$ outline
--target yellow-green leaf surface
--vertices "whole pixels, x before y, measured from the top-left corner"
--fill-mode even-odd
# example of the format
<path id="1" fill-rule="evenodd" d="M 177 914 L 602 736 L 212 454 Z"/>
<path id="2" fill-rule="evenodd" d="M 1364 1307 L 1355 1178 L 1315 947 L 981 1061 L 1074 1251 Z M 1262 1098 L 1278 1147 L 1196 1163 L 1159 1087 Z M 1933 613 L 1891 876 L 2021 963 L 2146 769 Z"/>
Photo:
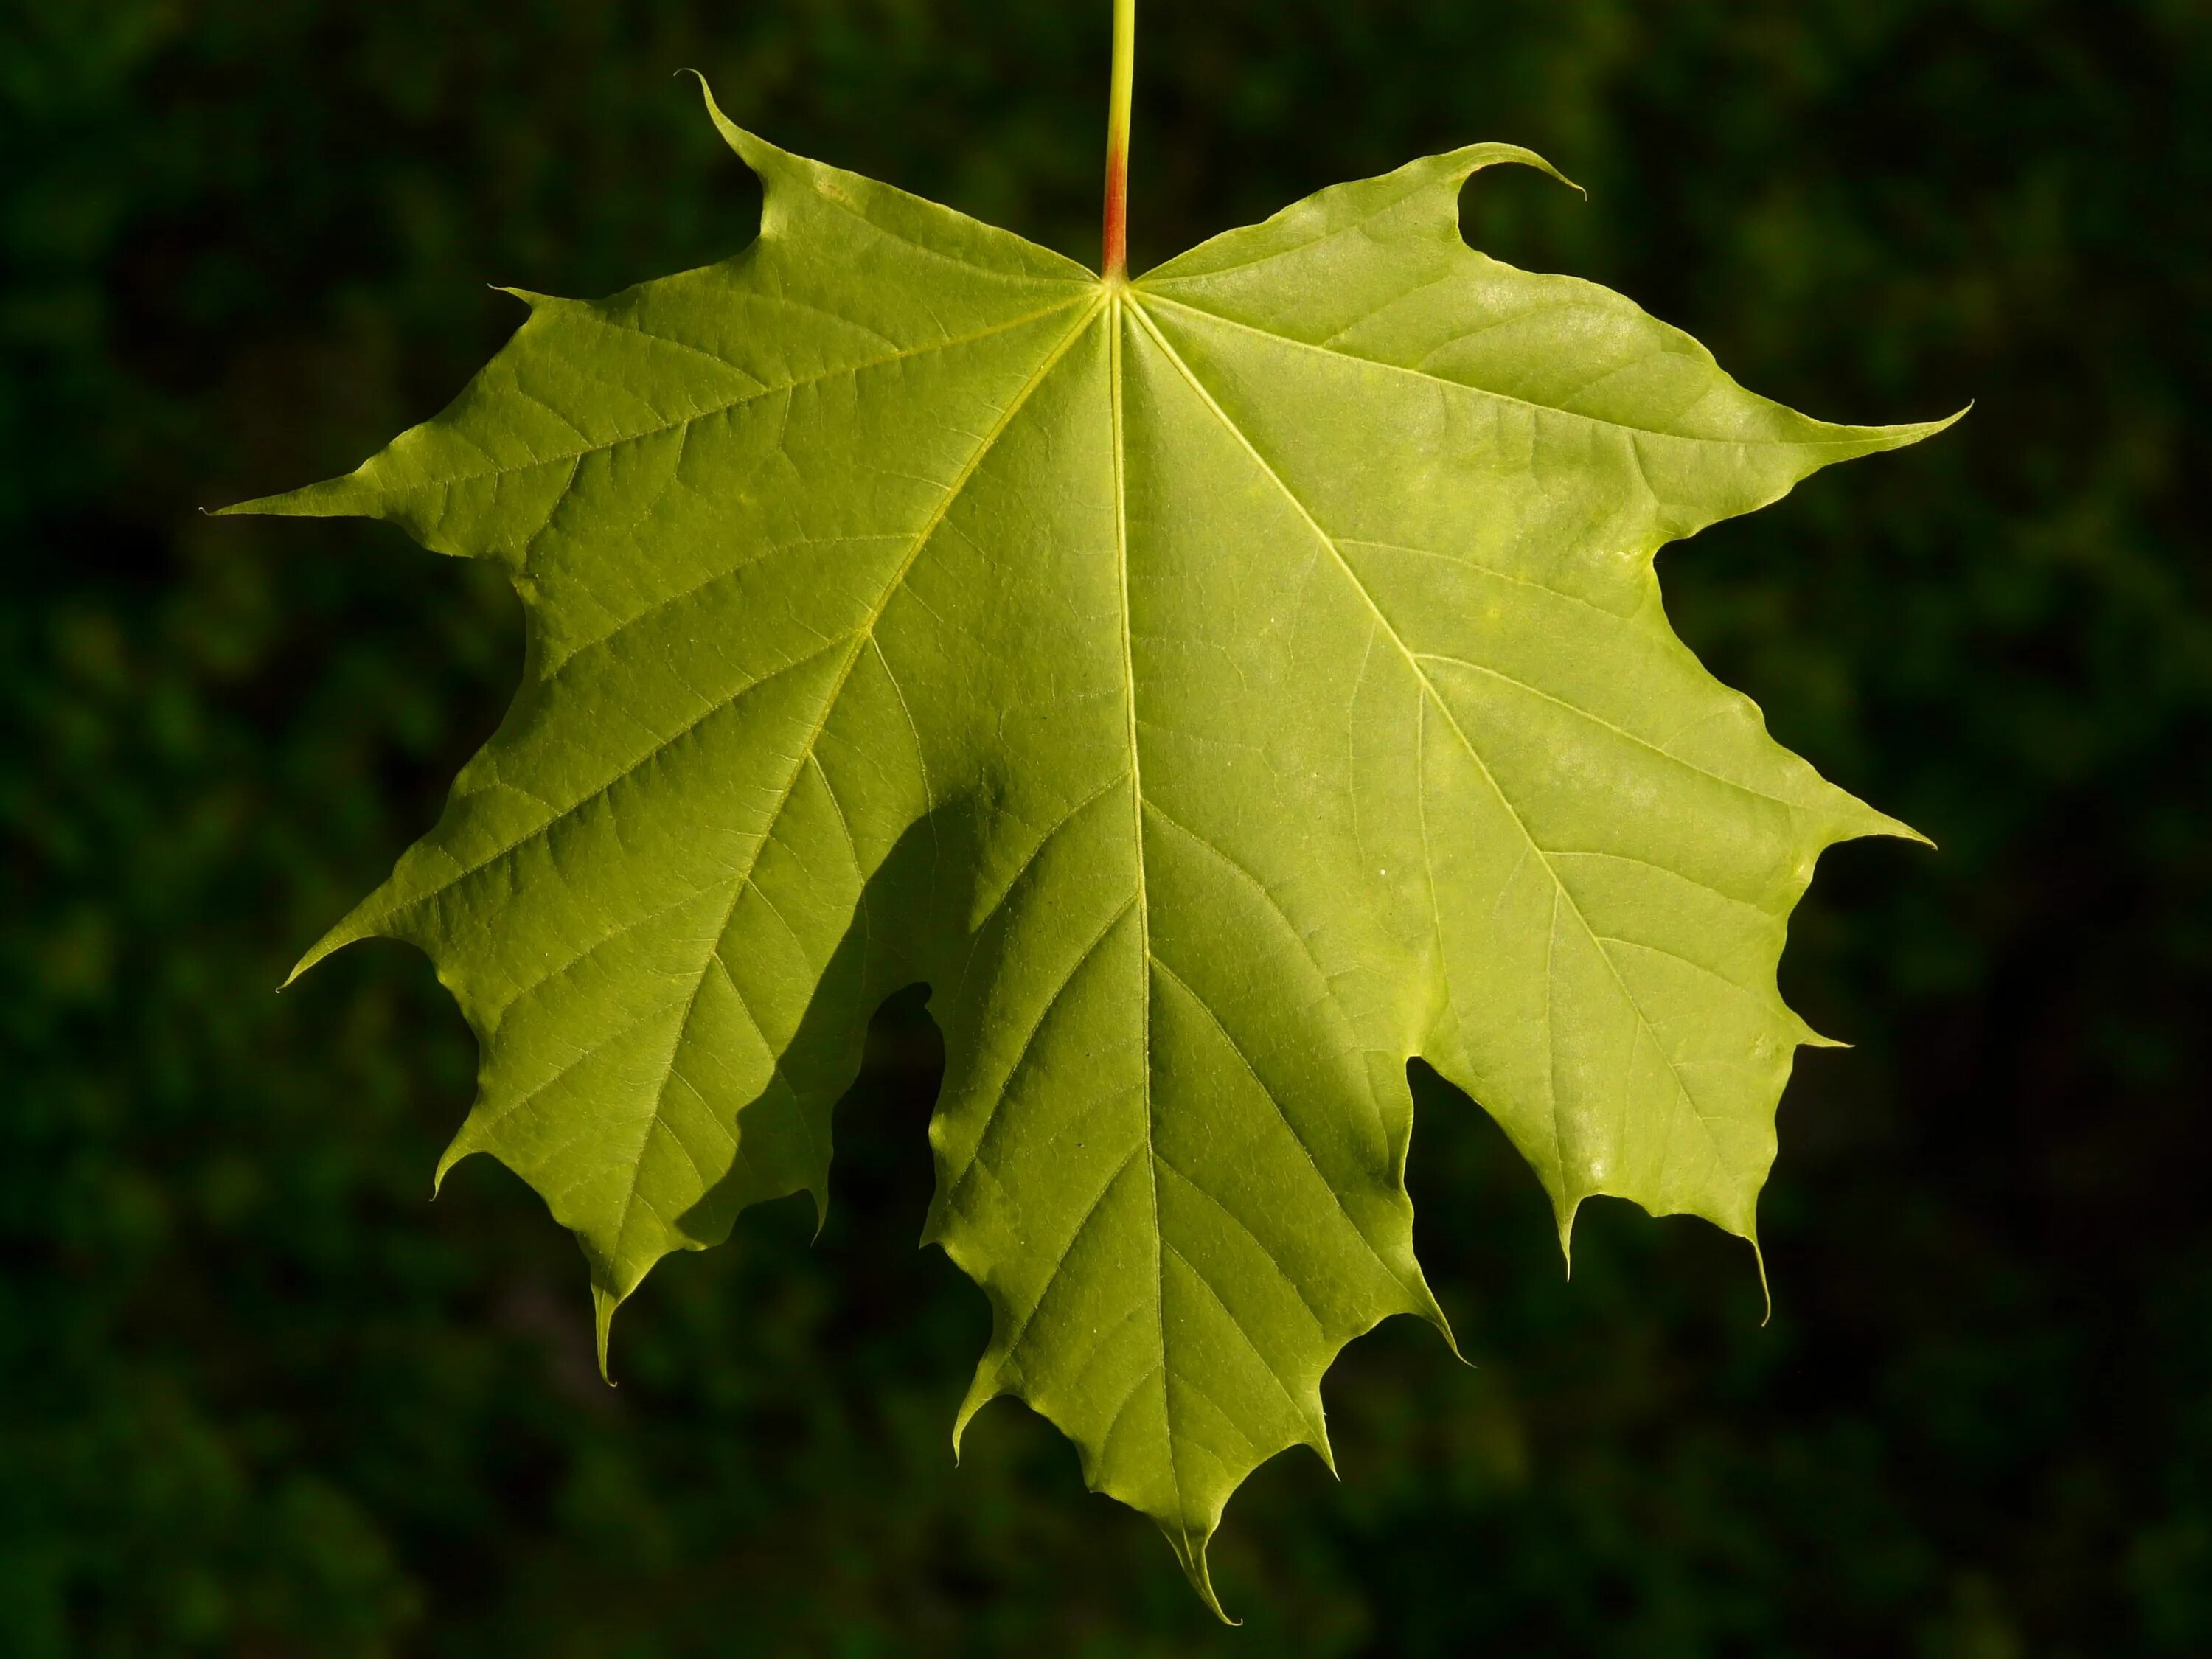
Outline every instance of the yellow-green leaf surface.
<path id="1" fill-rule="evenodd" d="M 1091 1484 L 1153 1516 L 1206 1595 L 1205 1547 L 1231 1491 L 1262 1460 L 1301 1443 L 1328 1456 L 1319 1382 L 1342 1345 L 1395 1312 L 1443 1322 L 1411 1249 L 1408 1060 L 1419 1055 L 1496 1116 L 1551 1194 L 1563 1236 L 1584 1197 L 1608 1193 L 1752 1237 L 1779 1095 L 1807 1029 L 1776 992 L 1785 921 L 1828 843 L 1905 830 L 1772 742 L 1754 705 L 1710 678 L 1668 627 L 1651 565 L 1662 544 L 1775 500 L 1810 471 L 1936 429 L 1825 424 L 1742 391 L 1695 342 L 1601 287 L 1510 268 L 1463 244 L 1456 198 L 1471 173 L 1528 153 L 1479 145 L 1328 191 L 1126 283 L 897 189 L 784 153 L 714 116 L 766 189 L 761 236 L 737 258 L 592 303 L 546 298 L 454 404 L 344 477 L 231 510 L 386 518 L 436 550 L 504 563 L 528 615 L 526 681 L 501 729 L 461 774 L 441 823 L 302 963 L 373 934 L 426 950 L 481 1040 L 480 1096 L 443 1163 L 485 1151 L 524 1177 L 584 1244 L 601 1326 L 663 1255 L 720 1242 L 744 1205 L 829 1183 L 833 1105 L 854 1075 L 869 1015 L 892 989 L 926 981 L 946 1048 L 929 1234 L 989 1295 L 994 1328 L 958 1419 L 1011 1392 L 1072 1437 Z"/>

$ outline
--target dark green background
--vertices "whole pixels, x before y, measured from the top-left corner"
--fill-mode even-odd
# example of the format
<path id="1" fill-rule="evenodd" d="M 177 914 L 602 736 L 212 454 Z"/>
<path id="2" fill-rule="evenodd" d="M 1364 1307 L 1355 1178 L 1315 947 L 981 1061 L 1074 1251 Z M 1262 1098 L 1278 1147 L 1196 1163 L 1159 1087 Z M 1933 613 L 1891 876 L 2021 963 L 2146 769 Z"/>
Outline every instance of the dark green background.
<path id="1" fill-rule="evenodd" d="M 1830 417 L 1890 422 L 1978 408 L 1925 447 L 1856 465 L 1662 557 L 1680 629 L 1795 749 L 1942 844 L 1859 843 L 1831 854 L 1794 931 L 1784 987 L 1814 1023 L 1859 1047 L 1802 1057 L 1762 1215 L 1778 1307 L 1765 1329 L 1747 1254 L 1706 1228 L 1591 1205 L 1566 1286 L 1535 1182 L 1469 1103 L 1424 1079 L 1412 1165 L 1419 1248 L 1475 1370 L 1410 1325 L 1357 1344 L 1327 1386 L 1345 1484 L 1300 1454 L 1264 1468 L 1231 1509 L 1215 1573 L 1244 1631 L 1212 1626 L 1146 1521 L 1081 1492 L 1073 1452 L 1014 1404 L 986 1412 L 956 1473 L 946 1431 L 988 1323 L 981 1299 L 937 1253 L 918 1254 L 935 1040 L 915 1007 L 886 1016 L 840 1127 L 835 1203 L 819 1243 L 795 1203 L 749 1217 L 726 1249 L 668 1262 L 623 1316 L 612 1393 L 592 1376 L 581 1260 L 517 1181 L 477 1159 L 427 1206 L 429 1169 L 470 1097 L 471 1040 L 418 957 L 368 945 L 273 997 L 288 963 L 430 823 L 453 769 L 494 726 L 520 665 L 519 611 L 493 571 L 436 559 L 377 526 L 202 520 L 195 508 L 331 474 L 443 403 L 520 317 L 489 281 L 586 295 L 734 252 L 751 235 L 757 193 L 672 70 L 696 64 L 748 125 L 1091 258 L 1106 64 L 1107 0 L 0 0 L 0 1652 L 11 1656 L 1715 1655 L 2114 1656 L 2212 1653 L 2211 604 L 2203 526 L 2212 451 L 2212 22 L 2196 0 L 1152 0 L 1140 52 L 1132 243 L 1139 265 L 1323 185 L 1475 137 L 1530 143 L 1590 188 L 1588 204 L 1532 174 L 1486 175 L 1468 198 L 1469 234 L 1502 258 L 1601 279 L 1702 337 L 1748 385 Z"/>

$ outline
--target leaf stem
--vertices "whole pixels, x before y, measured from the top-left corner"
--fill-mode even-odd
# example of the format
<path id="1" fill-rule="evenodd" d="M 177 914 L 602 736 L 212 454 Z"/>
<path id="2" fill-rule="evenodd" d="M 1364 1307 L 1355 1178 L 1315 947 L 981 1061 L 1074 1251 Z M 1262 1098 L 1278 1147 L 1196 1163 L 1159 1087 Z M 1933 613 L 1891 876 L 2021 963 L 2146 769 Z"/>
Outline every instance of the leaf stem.
<path id="1" fill-rule="evenodd" d="M 1133 95 L 1136 0 L 1115 0 L 1103 220 L 1103 276 L 1109 284 L 1126 281 L 1127 166 Z"/>

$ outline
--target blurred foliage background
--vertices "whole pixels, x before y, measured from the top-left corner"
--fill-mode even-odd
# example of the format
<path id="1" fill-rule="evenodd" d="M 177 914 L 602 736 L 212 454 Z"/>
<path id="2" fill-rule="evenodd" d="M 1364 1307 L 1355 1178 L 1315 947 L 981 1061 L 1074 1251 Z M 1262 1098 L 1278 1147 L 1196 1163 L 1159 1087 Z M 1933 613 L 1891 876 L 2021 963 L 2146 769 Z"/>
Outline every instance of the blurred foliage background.
<path id="1" fill-rule="evenodd" d="M 1771 1326 L 1740 1245 L 1606 1203 L 1589 1207 L 1566 1285 L 1535 1182 L 1468 1102 L 1419 1077 L 1418 1242 L 1474 1370 L 1410 1327 L 1357 1344 L 1328 1383 L 1345 1485 L 1301 1455 L 1268 1466 L 1231 1509 L 1215 1573 L 1244 1631 L 1212 1626 L 1145 1522 L 1081 1491 L 1073 1453 L 1014 1404 L 985 1413 L 956 1472 L 947 1427 L 988 1323 L 981 1297 L 918 1236 L 937 1050 L 918 1002 L 888 1009 L 840 1127 L 835 1205 L 817 1243 L 801 1200 L 749 1217 L 726 1249 L 667 1263 L 623 1316 L 613 1392 L 592 1374 L 582 1261 L 517 1181 L 476 1159 L 427 1205 L 429 1170 L 471 1094 L 471 1039 L 419 957 L 369 945 L 274 997 L 289 963 L 431 822 L 453 769 L 494 726 L 520 665 L 519 611 L 492 571 L 436 559 L 380 527 L 204 520 L 195 509 L 336 472 L 444 402 L 520 318 L 490 281 L 586 295 L 733 252 L 751 236 L 758 195 L 672 70 L 697 65 L 738 118 L 771 136 L 1093 258 L 1109 7 L 1096 0 L 0 0 L 0 1650 L 13 1656 L 1466 1655 L 2091 1656 L 2212 1653 L 2211 602 L 2201 501 L 2212 457 L 2212 16 L 2198 0 L 1221 0 L 1146 8 L 1140 52 L 1132 254 L 1139 265 L 1324 185 L 1474 137 L 1530 143 L 1591 189 L 1588 204 L 1534 176 L 1483 176 L 1467 199 L 1469 235 L 1501 258 L 1606 281 L 1703 337 L 1748 385 L 1833 418 L 1897 421 L 1978 407 L 1923 449 L 1861 464 L 1662 556 L 1680 628 L 1793 748 L 1942 844 L 1862 843 L 1832 853 L 1793 935 L 1784 987 L 1815 1024 L 1859 1046 L 1802 1056 L 1762 1218 L 1777 1298 Z"/>

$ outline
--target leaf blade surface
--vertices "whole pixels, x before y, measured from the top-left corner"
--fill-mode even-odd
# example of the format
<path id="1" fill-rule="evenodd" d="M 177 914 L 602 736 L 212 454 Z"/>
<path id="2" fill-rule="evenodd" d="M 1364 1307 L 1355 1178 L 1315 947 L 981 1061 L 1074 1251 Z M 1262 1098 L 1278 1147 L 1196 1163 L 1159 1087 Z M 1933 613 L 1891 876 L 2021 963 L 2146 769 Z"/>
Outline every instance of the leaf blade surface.
<path id="1" fill-rule="evenodd" d="M 1329 1456 L 1319 1382 L 1342 1345 L 1395 1312 L 1444 1323 L 1413 1254 L 1407 1061 L 1423 1056 L 1497 1116 L 1550 1192 L 1564 1237 L 1583 1197 L 1608 1192 L 1753 1237 L 1777 1100 L 1805 1029 L 1774 989 L 1785 921 L 1824 846 L 1856 834 L 1907 834 L 1771 742 L 1753 706 L 1710 678 L 1667 626 L 1650 560 L 1662 543 L 1774 499 L 1815 468 L 1936 429 L 1829 426 L 1742 392 L 1695 343 L 1603 289 L 1489 261 L 1459 238 L 1456 195 L 1473 170 L 1528 153 L 1479 145 L 1318 195 L 1123 285 L 942 207 L 768 146 L 714 115 L 766 190 L 761 238 L 737 258 L 590 303 L 546 299 L 454 405 L 343 478 L 233 510 L 386 517 L 435 550 L 503 562 L 530 619 L 526 683 L 500 732 L 461 774 L 441 823 L 301 964 L 371 934 L 424 948 L 481 1038 L 479 1099 L 441 1164 L 486 1151 L 525 1176 L 585 1246 L 600 1329 L 661 1255 L 719 1242 L 744 1205 L 803 1189 L 826 1203 L 832 1105 L 854 1076 L 867 1017 L 890 990 L 925 980 L 947 1048 L 928 1233 L 989 1295 L 994 1329 L 955 1426 L 1000 1392 L 1018 1394 L 1075 1441 L 1089 1482 L 1153 1516 L 1206 1599 L 1206 1544 L 1243 1477 L 1291 1444 Z"/>

